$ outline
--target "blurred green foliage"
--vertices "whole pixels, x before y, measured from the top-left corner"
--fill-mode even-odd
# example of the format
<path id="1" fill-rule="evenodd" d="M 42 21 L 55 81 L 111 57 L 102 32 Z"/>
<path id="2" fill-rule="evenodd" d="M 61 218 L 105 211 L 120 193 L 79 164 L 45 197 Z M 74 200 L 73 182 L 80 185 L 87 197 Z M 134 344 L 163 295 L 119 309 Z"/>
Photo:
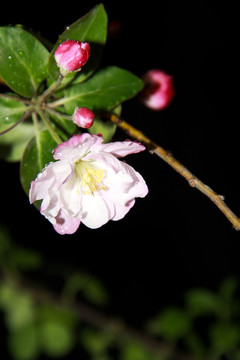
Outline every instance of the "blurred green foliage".
<path id="1" fill-rule="evenodd" d="M 74 351 L 80 354 L 84 353 L 84 359 L 99 360 L 167 360 L 178 359 L 180 353 L 185 354 L 192 360 L 240 360 L 240 306 L 238 281 L 232 277 L 224 280 L 217 291 L 200 288 L 196 289 L 191 289 L 186 293 L 181 306 L 171 305 L 163 308 L 151 319 L 147 323 L 141 337 L 136 337 L 123 322 L 108 317 L 104 312 L 108 307 L 110 300 L 107 292 L 102 283 L 91 274 L 78 270 L 70 271 L 68 275 L 60 274 L 64 279 L 64 285 L 60 294 L 53 294 L 52 290 L 44 289 L 43 294 L 40 286 L 35 281 L 32 289 L 27 281 L 28 275 L 40 272 L 45 265 L 43 257 L 35 251 L 16 245 L 6 227 L 0 225 L 0 310 L 3 316 L 7 335 L 10 358 L 14 360 L 33 360 L 45 355 L 49 358 L 67 358 Z M 83 302 L 95 310 L 101 308 L 101 323 L 94 326 L 94 321 L 88 321 L 86 314 L 81 319 L 81 306 L 77 312 L 75 305 Z M 155 349 L 151 340 L 159 342 L 159 348 Z M 162 345 L 163 352 L 159 351 Z"/>

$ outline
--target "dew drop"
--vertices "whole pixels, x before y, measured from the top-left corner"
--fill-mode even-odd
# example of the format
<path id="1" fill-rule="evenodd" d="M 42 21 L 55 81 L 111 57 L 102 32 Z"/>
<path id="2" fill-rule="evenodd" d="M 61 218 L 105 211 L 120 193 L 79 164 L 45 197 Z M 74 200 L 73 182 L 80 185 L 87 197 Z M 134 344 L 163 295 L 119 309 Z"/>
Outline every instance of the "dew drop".
<path id="1" fill-rule="evenodd" d="M 9 119 L 9 117 L 7 115 L 5 118 L 5 121 L 8 121 Z"/>
<path id="2" fill-rule="evenodd" d="M 24 55 L 22 50 L 21 50 L 18 52 L 19 56 L 23 57 L 22 56 Z"/>
<path id="3" fill-rule="evenodd" d="M 12 67 L 12 57 L 10 54 L 8 57 L 9 62 L 8 66 L 9 64 L 9 67 Z"/>

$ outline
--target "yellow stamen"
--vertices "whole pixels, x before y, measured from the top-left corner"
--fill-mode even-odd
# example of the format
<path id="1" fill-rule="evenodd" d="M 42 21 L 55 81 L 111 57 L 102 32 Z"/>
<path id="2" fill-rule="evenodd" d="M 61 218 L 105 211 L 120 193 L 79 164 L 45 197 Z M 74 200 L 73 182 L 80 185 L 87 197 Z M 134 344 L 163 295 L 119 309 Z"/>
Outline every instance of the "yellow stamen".
<path id="1" fill-rule="evenodd" d="M 74 163 L 74 171 L 78 178 L 81 183 L 81 187 L 85 194 L 90 195 L 94 195 L 94 191 L 106 190 L 106 188 L 102 183 L 102 181 L 104 177 L 104 171 L 101 169 L 96 168 L 89 162 L 91 161 L 84 161 L 80 159 Z"/>

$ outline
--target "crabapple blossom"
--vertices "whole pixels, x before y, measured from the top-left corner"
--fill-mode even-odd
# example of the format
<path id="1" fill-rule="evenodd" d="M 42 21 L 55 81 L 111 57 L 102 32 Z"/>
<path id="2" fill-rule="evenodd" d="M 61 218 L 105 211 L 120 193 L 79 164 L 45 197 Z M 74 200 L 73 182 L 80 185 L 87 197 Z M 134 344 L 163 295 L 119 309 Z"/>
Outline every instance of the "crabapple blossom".
<path id="1" fill-rule="evenodd" d="M 73 115 L 73 122 L 79 126 L 79 127 L 86 128 L 90 128 L 93 124 L 94 119 L 95 115 L 91 110 L 85 107 L 79 108 L 77 106 Z"/>
<path id="2" fill-rule="evenodd" d="M 80 41 L 72 40 L 66 40 L 59 45 L 54 54 L 55 59 L 58 66 L 59 66 L 61 75 L 64 76 L 71 72 L 81 70 L 82 66 L 86 64 L 90 55 L 90 47 L 89 43 Z"/>
<path id="3" fill-rule="evenodd" d="M 136 197 L 145 197 L 148 192 L 147 186 L 142 176 L 129 165 L 117 159 L 127 155 L 137 153 L 142 151 L 146 148 L 140 143 L 127 140 L 107 143 L 103 143 L 103 137 L 84 133 L 80 135 L 75 135 L 67 141 L 59 144 L 53 152 L 53 157 L 57 161 L 49 163 L 31 184 L 29 193 L 30 203 L 42 199 L 40 211 L 53 225 L 55 230 L 60 234 L 72 234 L 77 230 L 81 222 L 91 229 L 99 228 L 110 220 L 118 220 L 123 218 L 134 205 Z"/>
<path id="4" fill-rule="evenodd" d="M 173 77 L 165 72 L 161 70 L 157 69 L 150 70 L 143 75 L 143 79 L 145 86 L 141 94 L 140 98 L 143 104 L 147 107 L 153 110 L 161 110 L 166 108 L 171 102 L 173 98 L 174 94 Z"/>

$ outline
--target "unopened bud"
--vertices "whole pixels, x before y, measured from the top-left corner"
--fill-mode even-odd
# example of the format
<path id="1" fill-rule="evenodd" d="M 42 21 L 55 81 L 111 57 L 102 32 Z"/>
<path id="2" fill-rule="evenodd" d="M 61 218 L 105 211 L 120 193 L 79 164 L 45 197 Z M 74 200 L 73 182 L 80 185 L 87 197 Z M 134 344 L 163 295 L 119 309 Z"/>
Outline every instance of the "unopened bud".
<path id="1" fill-rule="evenodd" d="M 85 107 L 81 107 L 83 108 L 76 108 L 74 113 L 73 116 L 73 122 L 79 126 L 79 127 L 86 128 L 86 129 L 91 127 L 93 124 L 94 119 L 95 115 L 91 110 Z"/>
<path id="2" fill-rule="evenodd" d="M 56 50 L 54 55 L 56 62 L 60 69 L 61 76 L 66 76 L 68 73 L 81 70 L 82 66 L 86 64 L 90 55 L 90 47 L 89 43 L 85 43 L 80 41 L 72 40 L 68 40 L 61 43 Z"/>
<path id="3" fill-rule="evenodd" d="M 141 102 L 150 109 L 155 110 L 161 110 L 166 108 L 171 102 L 173 98 L 174 94 L 173 77 L 165 72 L 158 69 L 154 69 L 147 72 L 143 77 L 143 79 L 145 86 L 143 90 L 140 95 Z"/>

